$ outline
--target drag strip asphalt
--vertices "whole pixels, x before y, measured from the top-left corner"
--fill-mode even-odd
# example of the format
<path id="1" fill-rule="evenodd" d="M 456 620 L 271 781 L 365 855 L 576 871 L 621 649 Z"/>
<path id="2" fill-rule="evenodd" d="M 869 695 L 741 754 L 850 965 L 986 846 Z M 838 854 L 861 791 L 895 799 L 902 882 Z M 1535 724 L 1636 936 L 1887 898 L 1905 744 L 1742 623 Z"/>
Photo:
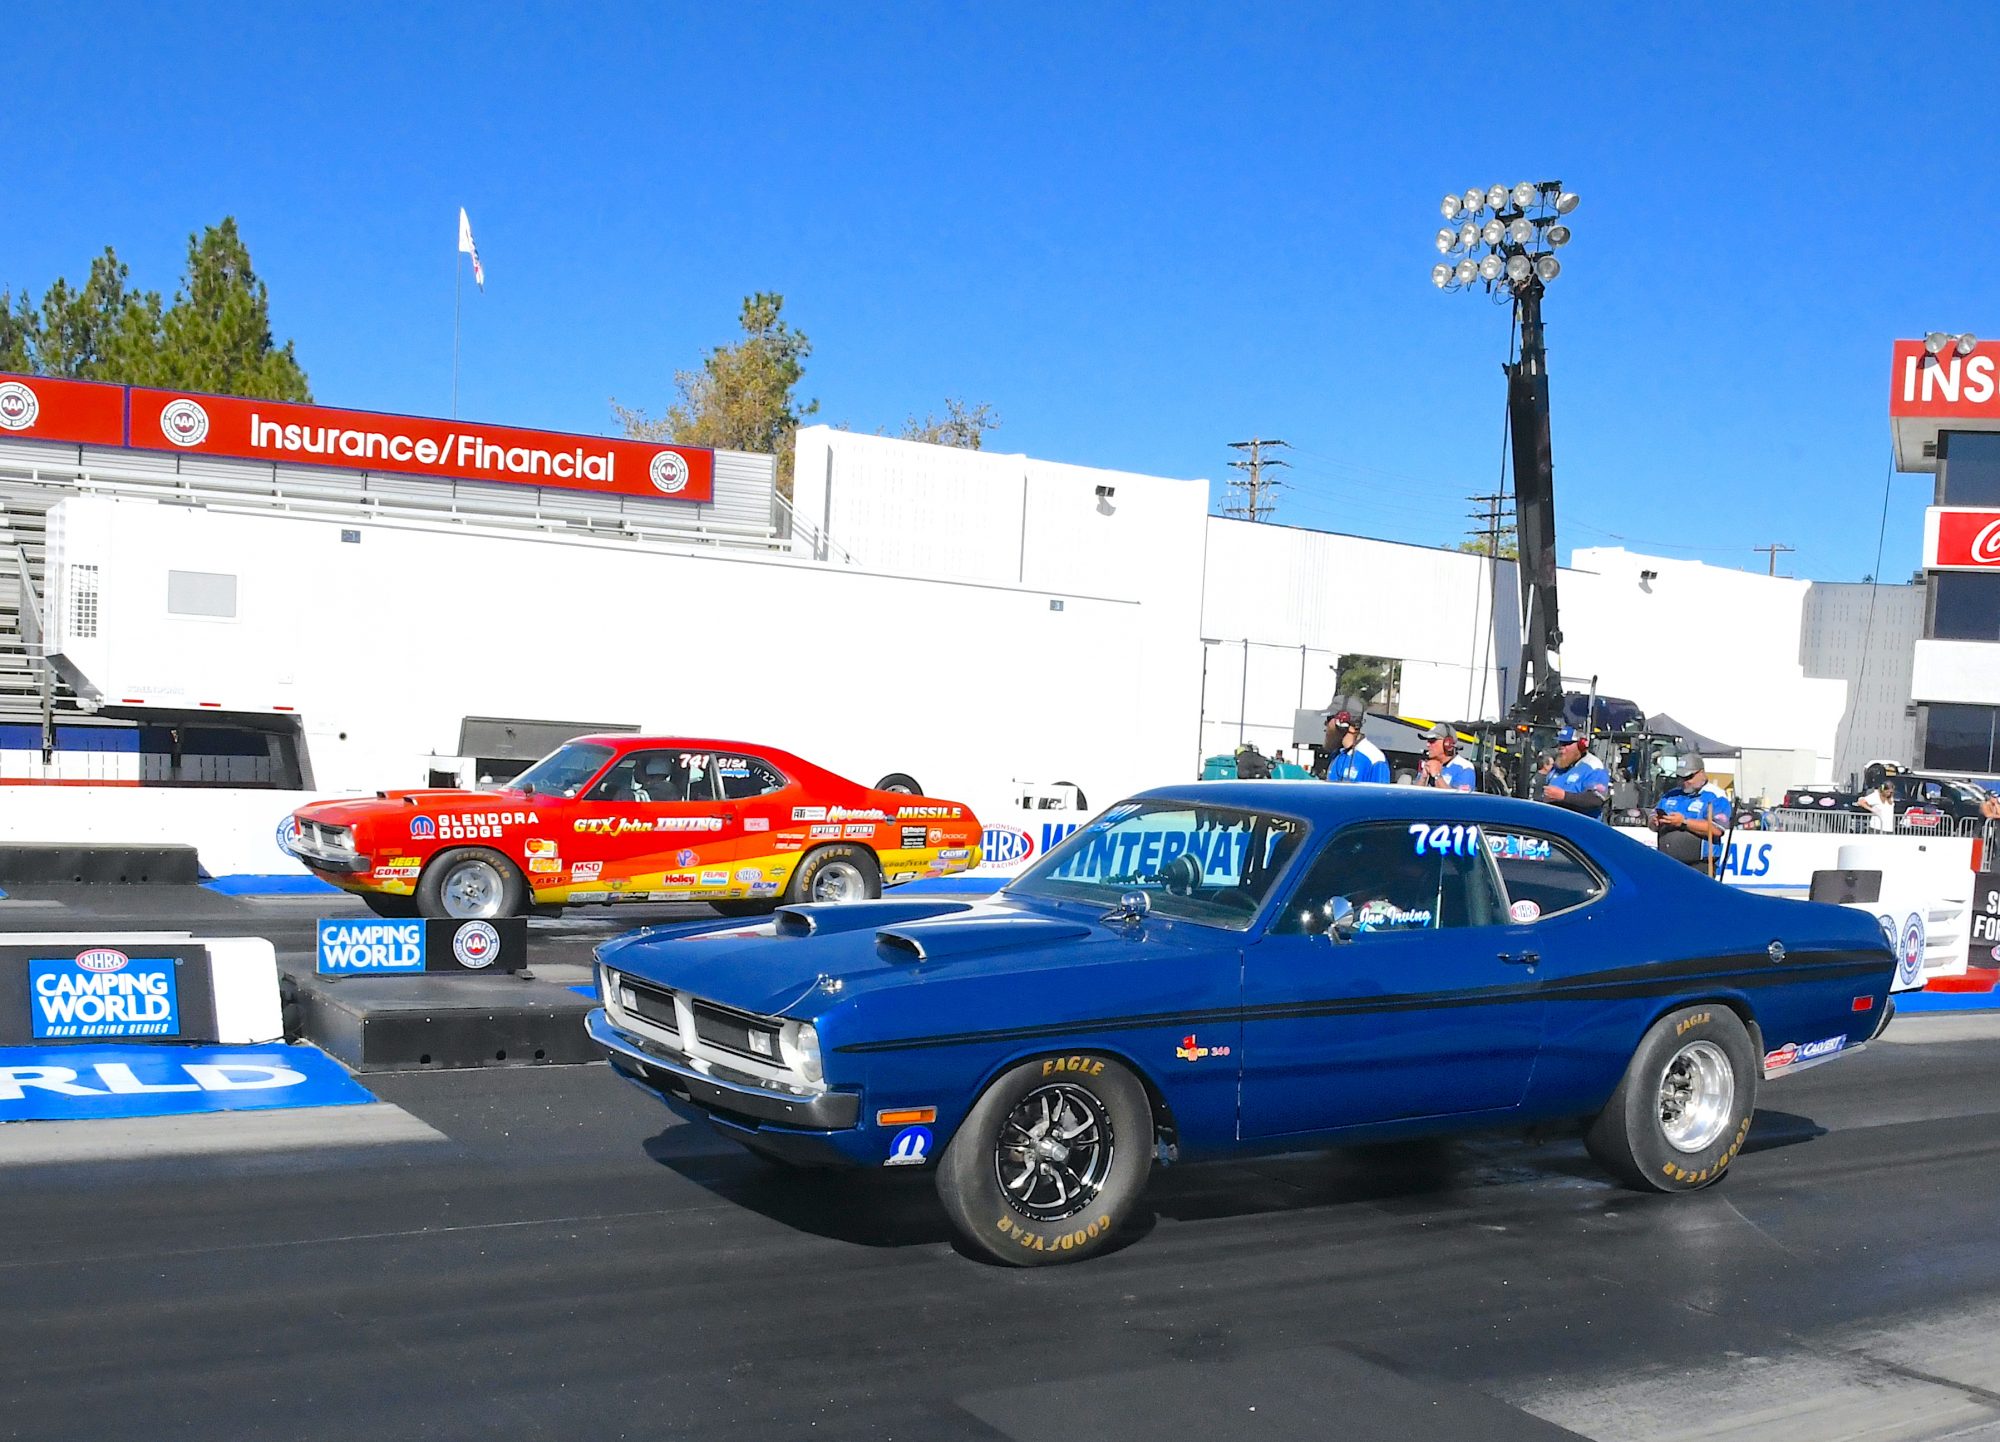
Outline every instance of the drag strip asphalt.
<path id="1" fill-rule="evenodd" d="M 1865 1053 L 1767 1087 L 1749 1148 L 1724 1184 L 1688 1198 L 1643 1197 L 1607 1183 L 1573 1141 L 1499 1140 L 1317 1154 L 1159 1173 L 1122 1248 L 1084 1265 L 1020 1272 L 972 1262 L 952 1249 L 926 1175 L 785 1173 L 668 1114 L 601 1066 L 368 1075 L 366 1085 L 430 1135 L 198 1155 L 49 1160 L 0 1168 L 0 1438 L 489 1438 L 493 1437 L 1278 1438 L 1978 1437 L 2000 1427 L 2000 1245 L 2000 1018 L 1905 1017 Z"/>

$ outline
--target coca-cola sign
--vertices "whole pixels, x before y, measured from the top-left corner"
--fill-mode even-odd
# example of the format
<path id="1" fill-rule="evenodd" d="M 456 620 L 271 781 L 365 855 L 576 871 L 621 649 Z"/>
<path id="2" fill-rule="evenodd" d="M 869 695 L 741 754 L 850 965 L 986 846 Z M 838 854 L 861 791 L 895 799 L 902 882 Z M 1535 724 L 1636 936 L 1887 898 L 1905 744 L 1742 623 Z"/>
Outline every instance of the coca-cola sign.
<path id="1" fill-rule="evenodd" d="M 1930 514 L 1930 543 L 1927 549 L 1927 568 L 1936 570 L 2000 568 L 2000 511 L 1964 509 L 1934 509 Z"/>

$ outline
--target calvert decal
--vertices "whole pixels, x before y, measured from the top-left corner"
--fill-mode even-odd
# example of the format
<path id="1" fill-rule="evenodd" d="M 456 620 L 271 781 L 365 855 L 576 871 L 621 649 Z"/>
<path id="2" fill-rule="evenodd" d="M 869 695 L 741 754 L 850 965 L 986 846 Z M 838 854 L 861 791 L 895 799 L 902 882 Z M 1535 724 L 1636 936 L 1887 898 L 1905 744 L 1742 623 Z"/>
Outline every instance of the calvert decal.
<path id="1" fill-rule="evenodd" d="M 0 1048 L 0 1121 L 75 1120 L 185 1114 L 205 1112 L 372 1103 L 376 1100 L 335 1061 L 311 1046 L 193 1047 L 148 1044 L 135 1046 L 77 1046 Z"/>
<path id="2" fill-rule="evenodd" d="M 437 478 L 528 485 L 699 503 L 713 499 L 714 453 L 708 449 L 285 403 L 134 388 L 129 391 L 129 422 L 121 438 L 98 443 Z M 107 388 L 123 402 L 124 390 Z"/>
<path id="3" fill-rule="evenodd" d="M 28 965 L 33 1038 L 40 1039 L 171 1037 L 180 1031 L 174 958 L 134 958 L 114 948 L 92 948 L 70 957 L 31 959 Z"/>

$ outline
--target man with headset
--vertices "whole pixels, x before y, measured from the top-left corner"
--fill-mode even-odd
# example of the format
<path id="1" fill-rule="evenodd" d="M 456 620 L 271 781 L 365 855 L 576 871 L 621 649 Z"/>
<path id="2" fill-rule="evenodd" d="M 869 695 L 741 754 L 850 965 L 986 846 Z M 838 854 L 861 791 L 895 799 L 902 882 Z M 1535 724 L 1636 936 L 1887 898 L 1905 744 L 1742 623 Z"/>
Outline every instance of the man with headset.
<path id="1" fill-rule="evenodd" d="M 1550 769 L 1543 778 L 1541 800 L 1592 816 L 1601 816 L 1608 803 L 1610 784 L 1609 772 L 1600 760 L 1589 751 L 1587 733 L 1565 725 L 1556 734 L 1557 749 Z"/>
<path id="2" fill-rule="evenodd" d="M 1326 733 L 1329 751 L 1325 779 L 1331 782 L 1365 782 L 1388 783 L 1392 778 L 1386 757 L 1380 749 L 1361 735 L 1362 718 L 1344 708 L 1326 714 Z"/>
<path id="3" fill-rule="evenodd" d="M 1416 778 L 1416 785 L 1463 791 L 1476 791 L 1476 772 L 1472 764 L 1458 755 L 1459 743 L 1457 733 L 1450 727 L 1441 723 L 1433 726 L 1423 733 L 1426 749 L 1426 759 L 1422 762 Z"/>

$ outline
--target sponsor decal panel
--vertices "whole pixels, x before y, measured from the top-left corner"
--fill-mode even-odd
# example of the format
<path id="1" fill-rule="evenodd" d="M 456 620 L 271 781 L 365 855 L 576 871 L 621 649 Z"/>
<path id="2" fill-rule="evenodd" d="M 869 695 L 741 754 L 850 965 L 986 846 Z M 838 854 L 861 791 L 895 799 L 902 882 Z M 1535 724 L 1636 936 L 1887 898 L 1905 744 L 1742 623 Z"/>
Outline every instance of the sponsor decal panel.
<path id="1" fill-rule="evenodd" d="M 770 830 L 770 818 L 754 817 L 745 819 L 744 826 L 745 832 L 763 832 Z"/>
<path id="2" fill-rule="evenodd" d="M 901 850 L 919 850 L 931 843 L 927 836 L 925 827 L 905 825 L 900 828 Z"/>
<path id="3" fill-rule="evenodd" d="M 714 455 L 702 448 L 339 409 L 320 406 L 180 393 L 134 387 L 129 390 L 129 444 L 140 447 L 416 476 L 507 483 L 677 501 L 707 501 L 713 496 Z"/>
<path id="4" fill-rule="evenodd" d="M 600 877 L 603 861 L 592 860 L 574 862 L 571 867 L 571 877 L 573 881 L 591 880 Z"/>
<path id="5" fill-rule="evenodd" d="M 705 870 L 700 873 L 700 885 L 704 887 L 720 887 L 730 885 L 730 873 L 726 870 Z"/>
<path id="6" fill-rule="evenodd" d="M 1788 1043 L 1765 1054 L 1764 1062 L 1766 1073 L 1779 1072 L 1797 1065 L 1830 1057 L 1842 1051 L 1847 1043 L 1847 1037 L 1843 1034 L 1804 1044 Z"/>
<path id="7" fill-rule="evenodd" d="M 962 807 L 951 805 L 913 805 L 898 807 L 896 814 L 897 820 L 925 820 L 929 819 L 948 820 L 958 820 L 963 814 Z"/>
<path id="8" fill-rule="evenodd" d="M 191 1114 L 205 1112 L 374 1103 L 376 1098 L 352 1078 L 338 1062 L 315 1047 L 275 1044 L 246 1047 L 127 1045 L 98 1044 L 0 1048 L 0 1121 L 75 1120 Z"/>
<path id="9" fill-rule="evenodd" d="M 1205 1046 L 1198 1043 L 1196 1034 L 1191 1033 L 1183 1038 L 1175 1050 L 1175 1055 L 1178 1059 L 1190 1062 L 1195 1062 L 1211 1056 L 1226 1057 L 1231 1054 L 1231 1048 L 1227 1046 Z"/>
<path id="10" fill-rule="evenodd" d="M 986 862 L 991 865 L 1008 866 L 1027 864 L 1036 854 L 1035 840 L 1028 831 L 1015 827 L 994 826 L 986 828 L 982 839 Z M 943 840 L 943 834 L 934 832 L 933 837 L 939 841 Z"/>
<path id="11" fill-rule="evenodd" d="M 872 824 L 846 824 L 842 831 L 843 836 L 850 839 L 873 839 L 876 827 Z"/>
<path id="12" fill-rule="evenodd" d="M 485 921 L 469 921 L 459 927 L 452 944 L 454 957 L 463 965 L 472 969 L 484 969 L 499 961 L 501 954 L 501 940 L 495 928 Z"/>
<path id="13" fill-rule="evenodd" d="M 425 923 L 421 920 L 394 921 L 380 920 L 323 919 L 318 922 L 316 973 L 334 976 L 423 972 L 425 968 Z"/>
<path id="14" fill-rule="evenodd" d="M 31 1035 L 36 1039 L 173 1037 L 180 1029 L 175 958 L 132 956 L 111 947 L 84 949 L 71 955 L 30 958 Z"/>
<path id="15" fill-rule="evenodd" d="M 837 824 L 820 824 L 810 827 L 810 834 L 813 839 L 838 839 L 841 834 L 841 826 Z"/>
<path id="16" fill-rule="evenodd" d="M 762 872 L 757 867 L 748 867 L 737 870 L 735 874 L 735 880 L 744 883 L 755 883 L 762 879 Z"/>
<path id="17" fill-rule="evenodd" d="M 553 874 L 561 872 L 562 866 L 559 857 L 533 856 L 528 859 L 527 865 L 531 873 Z"/>
<path id="18" fill-rule="evenodd" d="M 827 819 L 827 807 L 795 806 L 792 810 L 791 817 L 792 821 L 822 821 Z"/>

